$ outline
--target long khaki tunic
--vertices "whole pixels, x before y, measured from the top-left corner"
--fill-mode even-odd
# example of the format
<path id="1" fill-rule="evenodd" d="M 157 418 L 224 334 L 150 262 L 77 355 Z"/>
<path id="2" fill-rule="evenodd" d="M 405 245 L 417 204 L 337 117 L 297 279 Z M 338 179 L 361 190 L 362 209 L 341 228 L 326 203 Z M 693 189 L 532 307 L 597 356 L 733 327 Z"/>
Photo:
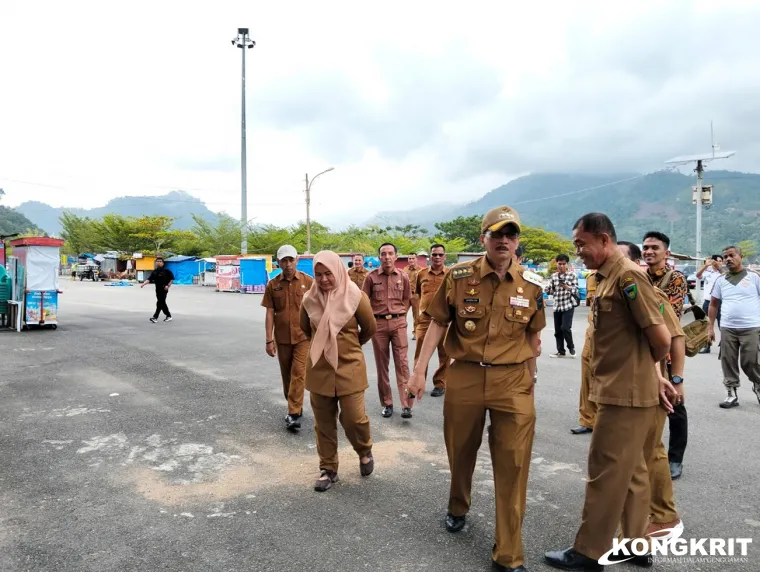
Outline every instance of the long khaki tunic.
<path id="1" fill-rule="evenodd" d="M 338 368 L 336 372 L 322 355 L 316 365 L 312 364 L 311 357 L 307 358 L 306 375 L 306 389 L 315 394 L 331 397 L 335 396 L 339 397 L 366 390 L 368 385 L 365 357 L 361 347 L 371 339 L 377 328 L 371 305 L 367 296 L 363 293 L 355 315 L 346 323 L 338 334 Z M 300 325 L 307 338 L 311 339 L 312 333 L 316 331 L 317 325 L 312 323 L 305 309 L 301 306 Z"/>

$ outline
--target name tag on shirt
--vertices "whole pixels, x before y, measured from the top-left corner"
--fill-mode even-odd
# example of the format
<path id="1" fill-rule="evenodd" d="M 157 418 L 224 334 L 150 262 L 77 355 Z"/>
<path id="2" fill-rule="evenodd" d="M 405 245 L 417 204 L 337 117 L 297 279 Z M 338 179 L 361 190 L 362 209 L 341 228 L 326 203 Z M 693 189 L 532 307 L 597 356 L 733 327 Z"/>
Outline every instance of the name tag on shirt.
<path id="1" fill-rule="evenodd" d="M 522 307 L 529 307 L 529 300 L 520 296 L 516 296 L 518 297 L 510 297 L 510 304 L 511 306 Z"/>

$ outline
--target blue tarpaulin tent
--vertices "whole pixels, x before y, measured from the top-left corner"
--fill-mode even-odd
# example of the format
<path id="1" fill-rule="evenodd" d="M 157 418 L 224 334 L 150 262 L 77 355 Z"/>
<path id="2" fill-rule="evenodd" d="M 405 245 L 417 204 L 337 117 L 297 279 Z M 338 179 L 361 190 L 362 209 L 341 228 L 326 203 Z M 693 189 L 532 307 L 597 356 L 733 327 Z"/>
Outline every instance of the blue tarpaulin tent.
<path id="1" fill-rule="evenodd" d="M 240 258 L 240 284 L 241 292 L 246 293 L 263 293 L 265 289 L 268 280 L 266 264 L 266 259 L 262 258 Z"/>
<path id="2" fill-rule="evenodd" d="M 190 256 L 175 256 L 165 259 L 166 268 L 172 272 L 175 279 L 174 284 L 193 284 L 193 278 L 201 274 L 202 271 L 205 270 L 205 263 L 199 264 L 199 258 Z"/>

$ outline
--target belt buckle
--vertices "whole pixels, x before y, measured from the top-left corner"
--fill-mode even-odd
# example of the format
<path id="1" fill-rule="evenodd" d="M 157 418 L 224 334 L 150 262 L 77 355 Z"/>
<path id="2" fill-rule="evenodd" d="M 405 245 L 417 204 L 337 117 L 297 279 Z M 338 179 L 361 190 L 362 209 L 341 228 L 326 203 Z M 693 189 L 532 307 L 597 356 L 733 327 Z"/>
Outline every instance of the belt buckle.
<path id="1" fill-rule="evenodd" d="M 387 320 L 390 320 L 394 317 L 390 314 L 389 314 L 385 316 L 386 321 Z"/>

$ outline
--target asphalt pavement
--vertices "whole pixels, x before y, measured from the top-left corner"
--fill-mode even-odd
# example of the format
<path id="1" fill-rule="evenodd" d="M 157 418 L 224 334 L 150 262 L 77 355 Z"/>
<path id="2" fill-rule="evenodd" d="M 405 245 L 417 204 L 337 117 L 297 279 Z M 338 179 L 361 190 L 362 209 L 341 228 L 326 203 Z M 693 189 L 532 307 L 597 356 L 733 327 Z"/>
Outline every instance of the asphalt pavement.
<path id="1" fill-rule="evenodd" d="M 0 571 L 244 571 L 299 570 L 490 571 L 494 516 L 493 477 L 485 438 L 475 473 L 472 506 L 465 531 L 452 536 L 443 525 L 450 478 L 442 434 L 442 398 L 423 397 L 410 421 L 400 419 L 400 406 L 392 419 L 381 418 L 371 344 L 365 346 L 371 384 L 366 395 L 377 469 L 368 479 L 359 476 L 358 459 L 341 433 L 341 480 L 326 494 L 311 489 L 319 469 L 309 405 L 300 434 L 284 430 L 285 405 L 277 362 L 265 354 L 261 296 L 217 292 L 200 286 L 175 286 L 167 299 L 175 321 L 149 323 L 155 301 L 152 289 L 63 281 L 57 331 L 0 332 Z M 687 359 L 685 378 L 690 430 L 683 477 L 675 483 L 677 504 L 685 523 L 685 538 L 753 538 L 747 561 L 724 562 L 669 559 L 657 563 L 656 570 L 760 570 L 760 405 L 743 377 L 739 407 L 728 411 L 717 407 L 724 397 L 717 351 Z M 524 528 L 526 565 L 530 571 L 549 570 L 542 562 L 543 552 L 571 546 L 580 520 L 589 435 L 573 436 L 568 430 L 577 424 L 580 359 L 587 309 L 579 308 L 573 325 L 579 356 L 575 359 L 549 359 L 554 343 L 551 325 L 544 332 L 536 395 L 537 423 Z"/>

